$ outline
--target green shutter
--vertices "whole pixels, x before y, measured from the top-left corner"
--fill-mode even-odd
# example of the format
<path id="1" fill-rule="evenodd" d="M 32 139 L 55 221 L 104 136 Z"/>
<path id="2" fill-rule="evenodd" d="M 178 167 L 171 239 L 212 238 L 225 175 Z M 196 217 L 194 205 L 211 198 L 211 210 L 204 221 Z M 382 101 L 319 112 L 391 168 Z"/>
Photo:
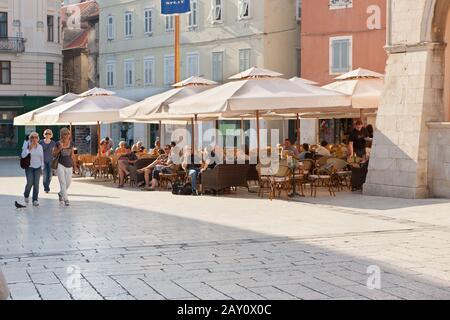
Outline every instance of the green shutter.
<path id="1" fill-rule="evenodd" d="M 50 86 L 54 85 L 54 63 L 46 63 L 46 85 L 50 85 Z"/>

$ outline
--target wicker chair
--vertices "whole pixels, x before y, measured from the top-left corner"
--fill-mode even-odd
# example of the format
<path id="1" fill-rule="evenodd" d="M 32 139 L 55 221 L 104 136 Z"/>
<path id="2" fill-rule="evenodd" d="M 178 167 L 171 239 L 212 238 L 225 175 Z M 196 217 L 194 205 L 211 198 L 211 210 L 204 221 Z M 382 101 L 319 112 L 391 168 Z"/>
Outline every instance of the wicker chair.
<path id="1" fill-rule="evenodd" d="M 302 161 L 301 162 L 302 165 L 295 174 L 295 180 L 296 186 L 300 187 L 301 195 L 305 197 L 304 190 L 304 186 L 310 182 L 309 178 L 308 178 L 311 173 L 312 173 L 316 166 L 316 164 L 314 160 L 307 159 Z"/>
<path id="2" fill-rule="evenodd" d="M 280 164 L 278 170 L 275 174 L 270 176 L 270 180 L 272 185 L 273 191 L 275 197 L 278 191 L 278 197 L 281 197 L 281 193 L 285 191 L 286 197 L 287 199 L 292 188 L 291 177 L 292 179 L 292 172 L 290 168 L 286 165 L 282 164 Z"/>
<path id="3" fill-rule="evenodd" d="M 95 156 L 88 154 L 81 154 L 83 155 L 79 155 L 78 160 L 79 162 L 80 174 L 82 177 L 86 177 L 86 172 L 90 172 L 89 173 L 91 177 L 93 174 L 94 168 L 94 164 Z"/>
<path id="4" fill-rule="evenodd" d="M 172 187 L 175 182 L 176 181 L 181 180 L 181 176 L 184 175 L 180 172 L 183 172 L 180 165 L 175 165 L 177 166 L 172 169 L 172 173 L 160 173 L 159 178 L 160 178 L 159 183 L 159 190 L 165 190 L 169 189 L 169 183 L 171 187 Z"/>
<path id="5" fill-rule="evenodd" d="M 327 187 L 331 196 L 336 196 L 333 187 L 333 182 L 332 180 L 334 175 L 333 166 L 331 165 L 323 165 L 325 166 L 318 167 L 313 169 L 312 173 L 308 175 L 308 179 L 311 184 L 311 196 L 317 197 L 317 187 L 322 186 Z"/>
<path id="6" fill-rule="evenodd" d="M 328 159 L 327 164 L 332 165 L 333 167 L 333 173 L 332 182 L 335 187 L 339 190 L 343 190 L 345 186 L 346 187 L 350 189 L 351 189 L 351 170 L 349 170 L 349 165 L 345 160 L 337 158 L 330 158 L 332 159 Z"/>
<path id="7" fill-rule="evenodd" d="M 98 177 L 108 177 L 111 161 L 109 157 L 97 157 L 94 161 L 93 166 L 94 170 L 93 171 L 93 175 L 95 179 Z"/>
<path id="8" fill-rule="evenodd" d="M 113 181 L 115 184 L 118 178 L 118 160 L 120 157 L 120 155 L 114 155 L 110 157 L 111 161 L 110 163 L 109 174 L 112 176 L 113 180 Z"/>
<path id="9" fill-rule="evenodd" d="M 156 159 L 154 158 L 142 158 L 137 160 L 134 164 L 129 167 L 129 173 L 130 171 L 129 179 L 130 187 L 133 186 L 138 186 L 141 181 L 144 181 L 144 174 L 142 173 L 138 173 L 137 170 L 144 168 L 148 166 L 153 163 Z"/>
<path id="10" fill-rule="evenodd" d="M 202 191 L 211 191 L 217 194 L 222 191 L 231 188 L 243 187 L 248 188 L 247 176 L 249 169 L 249 165 L 243 164 L 220 164 L 222 165 L 217 165 L 212 169 L 206 171 L 202 173 Z"/>
<path id="11" fill-rule="evenodd" d="M 256 167 L 257 172 L 258 176 L 258 181 L 259 185 L 258 192 L 258 197 L 259 197 L 263 198 L 265 193 L 269 194 L 270 201 L 271 200 L 272 200 L 274 196 L 274 194 L 271 181 L 269 172 L 263 172 L 264 169 L 268 170 L 268 168 L 264 167 L 260 164 L 259 163 Z"/>

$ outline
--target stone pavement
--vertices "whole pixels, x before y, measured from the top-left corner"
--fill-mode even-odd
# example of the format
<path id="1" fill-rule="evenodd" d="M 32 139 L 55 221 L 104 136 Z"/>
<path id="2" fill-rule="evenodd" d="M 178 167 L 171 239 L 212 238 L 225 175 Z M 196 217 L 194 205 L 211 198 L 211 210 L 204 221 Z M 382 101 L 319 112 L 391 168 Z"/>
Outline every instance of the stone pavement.
<path id="1" fill-rule="evenodd" d="M 406 200 L 369 197 L 348 193 L 340 193 L 333 199 L 324 194 L 316 199 L 307 198 L 297 202 L 262 200 L 242 190 L 237 195 L 220 197 L 192 197 L 174 196 L 168 192 L 144 192 L 132 189 L 117 189 L 110 183 L 77 178 L 70 189 L 71 207 L 59 206 L 56 193 L 57 179 L 52 180 L 52 193 L 41 195 L 39 208 L 14 209 L 14 200 L 24 201 L 21 196 L 25 180 L 16 160 L 0 160 L 0 266 L 8 281 L 12 299 L 344 299 L 450 299 L 450 200 Z"/>

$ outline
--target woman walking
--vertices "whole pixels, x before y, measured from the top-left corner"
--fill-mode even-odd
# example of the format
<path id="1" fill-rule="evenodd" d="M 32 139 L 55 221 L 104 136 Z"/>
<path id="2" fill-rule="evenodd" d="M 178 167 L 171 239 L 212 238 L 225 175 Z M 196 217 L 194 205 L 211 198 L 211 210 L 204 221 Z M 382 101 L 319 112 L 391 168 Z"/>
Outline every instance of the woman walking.
<path id="1" fill-rule="evenodd" d="M 50 193 L 50 185 L 53 173 L 52 172 L 52 168 L 51 166 L 53 158 L 53 150 L 56 146 L 56 142 L 52 140 L 53 135 L 52 130 L 46 129 L 44 132 L 44 139 L 40 140 L 40 145 L 42 146 L 44 154 L 44 159 L 43 180 L 44 190 L 46 193 Z"/>
<path id="2" fill-rule="evenodd" d="M 44 167 L 44 158 L 43 149 L 39 142 L 39 136 L 37 132 L 32 132 L 29 136 L 29 140 L 27 144 L 24 144 L 22 152 L 22 158 L 26 158 L 30 154 L 30 166 L 25 169 L 27 183 L 25 189 L 24 195 L 25 201 L 28 205 L 31 189 L 33 189 L 32 202 L 34 206 L 39 206 L 38 198 L 39 192 L 39 182 L 42 171 Z"/>
<path id="3" fill-rule="evenodd" d="M 60 185 L 60 191 L 58 194 L 60 202 L 64 202 L 65 206 L 69 206 L 69 203 L 67 191 L 70 186 L 72 178 L 73 166 L 75 162 L 73 159 L 74 156 L 73 147 L 70 131 L 66 128 L 62 128 L 60 131 L 60 136 L 61 140 L 57 142 L 55 147 L 53 151 L 53 156 L 58 159 L 57 174 Z"/>

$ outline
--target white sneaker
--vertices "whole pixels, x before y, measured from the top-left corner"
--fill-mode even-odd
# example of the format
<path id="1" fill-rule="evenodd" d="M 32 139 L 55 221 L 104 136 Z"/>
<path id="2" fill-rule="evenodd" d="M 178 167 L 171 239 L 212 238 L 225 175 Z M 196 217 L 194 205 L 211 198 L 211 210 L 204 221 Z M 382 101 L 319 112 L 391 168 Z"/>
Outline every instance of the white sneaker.
<path id="1" fill-rule="evenodd" d="M 30 201 L 29 196 L 28 198 L 24 198 L 25 203 L 28 204 L 29 204 Z"/>
<path id="2" fill-rule="evenodd" d="M 39 202 L 37 201 L 33 201 L 33 206 L 37 207 L 38 205 L 39 207 Z"/>

